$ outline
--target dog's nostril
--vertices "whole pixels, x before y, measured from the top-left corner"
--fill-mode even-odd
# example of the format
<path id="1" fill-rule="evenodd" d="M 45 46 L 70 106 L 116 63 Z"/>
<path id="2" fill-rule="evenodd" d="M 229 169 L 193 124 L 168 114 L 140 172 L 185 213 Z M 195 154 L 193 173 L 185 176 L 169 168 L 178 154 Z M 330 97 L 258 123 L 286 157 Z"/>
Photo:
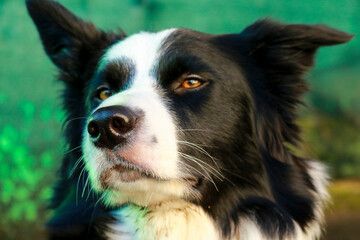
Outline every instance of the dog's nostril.
<path id="1" fill-rule="evenodd" d="M 98 138 L 100 134 L 100 131 L 98 126 L 96 122 L 94 121 L 90 121 L 88 124 L 87 130 L 91 137 L 94 138 Z"/>
<path id="2" fill-rule="evenodd" d="M 133 122 L 129 117 L 125 116 L 121 115 L 123 116 L 114 116 L 111 123 L 112 124 L 111 127 L 115 132 L 122 134 L 124 134 L 131 130 L 131 129 L 133 126 Z"/>

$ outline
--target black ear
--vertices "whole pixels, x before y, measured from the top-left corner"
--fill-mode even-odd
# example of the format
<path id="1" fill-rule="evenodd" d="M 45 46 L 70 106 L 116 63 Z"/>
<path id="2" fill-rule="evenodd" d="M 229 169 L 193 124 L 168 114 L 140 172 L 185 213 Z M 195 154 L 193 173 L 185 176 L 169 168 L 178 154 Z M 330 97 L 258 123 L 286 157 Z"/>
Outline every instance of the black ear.
<path id="1" fill-rule="evenodd" d="M 241 33 L 234 36 L 229 35 L 222 37 L 232 44 L 232 48 L 241 51 L 241 61 L 250 86 L 254 94 L 258 137 L 261 143 L 273 157 L 285 161 L 289 158 L 287 149 L 284 144 L 285 142 L 296 145 L 300 139 L 299 134 L 299 127 L 295 124 L 295 120 L 298 104 L 302 103 L 301 98 L 308 88 L 306 82 L 303 77 L 304 73 L 312 67 L 314 63 L 314 57 L 317 49 L 322 46 L 327 46 L 344 43 L 350 41 L 354 36 L 322 25 L 281 24 L 270 20 L 261 20 L 248 27 Z"/>
<path id="2" fill-rule="evenodd" d="M 319 47 L 340 44 L 350 41 L 354 36 L 323 25 L 288 24 L 281 24 L 277 22 L 266 19 L 264 20 L 260 20 L 245 29 L 241 34 L 244 38 L 248 40 L 248 44 L 247 48 L 248 54 L 253 56 L 259 61 L 263 62 L 266 68 L 276 70 L 276 73 L 286 74 L 301 73 L 313 66 L 314 61 L 313 61 L 316 51 Z"/>
<path id="3" fill-rule="evenodd" d="M 125 36 L 123 34 L 117 35 L 110 33 L 106 33 L 97 29 L 92 23 L 84 21 L 77 17 L 59 3 L 49 0 L 27 0 L 26 3 L 28 11 L 38 30 L 45 50 L 47 54 L 56 66 L 65 73 L 77 77 L 87 67 L 87 63 L 92 59 L 93 55 L 98 53 L 114 41 Z"/>
<path id="4" fill-rule="evenodd" d="M 302 103 L 301 97 L 308 88 L 306 82 L 303 77 L 304 73 L 312 67 L 314 63 L 314 57 L 317 49 L 322 46 L 327 46 L 344 43 L 350 41 L 354 36 L 322 25 L 282 24 L 268 20 L 261 20 L 246 28 L 241 34 L 243 39 L 246 39 L 246 54 L 256 62 L 260 73 L 251 84 L 257 99 L 256 106 L 258 135 L 261 142 L 266 148 L 272 156 L 282 161 L 288 161 L 289 158 L 287 149 L 284 143 L 286 142 L 296 146 L 300 138 L 299 134 L 300 130 L 295 121 L 297 110 L 297 105 Z"/>

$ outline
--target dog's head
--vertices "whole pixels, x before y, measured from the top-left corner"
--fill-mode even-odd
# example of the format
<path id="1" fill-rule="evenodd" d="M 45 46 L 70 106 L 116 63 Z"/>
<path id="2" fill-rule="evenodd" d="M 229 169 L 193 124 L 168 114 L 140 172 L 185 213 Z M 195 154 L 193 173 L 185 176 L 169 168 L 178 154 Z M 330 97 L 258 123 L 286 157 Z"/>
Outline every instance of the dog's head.
<path id="1" fill-rule="evenodd" d="M 321 25 L 286 25 L 268 20 L 258 21 L 239 34 L 211 35 L 186 29 L 170 29 L 156 33 L 142 32 L 128 37 L 121 33 L 109 33 L 99 30 L 92 24 L 76 17 L 62 6 L 52 1 L 27 0 L 28 9 L 37 27 L 46 52 L 60 71 L 59 78 L 66 83 L 64 98 L 70 121 L 66 129 L 70 146 L 75 147 L 80 144 L 93 189 L 105 193 L 107 204 L 115 205 L 130 201 L 140 205 L 147 205 L 168 199 L 179 198 L 211 204 L 217 199 L 212 194 L 226 195 L 230 186 L 242 195 L 263 193 L 270 194 L 266 172 L 262 158 L 263 151 L 280 161 L 292 164 L 290 154 L 284 143 L 296 144 L 299 139 L 299 130 L 294 121 L 296 107 L 307 88 L 302 76 L 313 64 L 314 55 L 318 47 L 342 43 L 350 40 L 352 36 Z M 76 159 L 69 163 L 68 170 L 74 167 Z M 72 120 L 77 118 L 87 120 L 83 121 Z"/>

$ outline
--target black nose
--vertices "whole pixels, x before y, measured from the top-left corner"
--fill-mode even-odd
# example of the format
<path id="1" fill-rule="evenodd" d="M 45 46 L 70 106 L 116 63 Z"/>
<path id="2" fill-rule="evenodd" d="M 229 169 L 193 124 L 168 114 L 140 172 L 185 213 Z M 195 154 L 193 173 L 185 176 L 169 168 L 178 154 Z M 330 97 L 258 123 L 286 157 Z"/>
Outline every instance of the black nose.
<path id="1" fill-rule="evenodd" d="M 138 118 L 137 114 L 128 108 L 123 106 L 110 106 L 108 107 L 100 108 L 93 113 L 88 123 L 87 130 L 92 140 L 96 146 L 101 147 L 105 147 L 111 149 L 120 144 L 124 143 L 126 139 L 130 137 L 135 124 Z"/>

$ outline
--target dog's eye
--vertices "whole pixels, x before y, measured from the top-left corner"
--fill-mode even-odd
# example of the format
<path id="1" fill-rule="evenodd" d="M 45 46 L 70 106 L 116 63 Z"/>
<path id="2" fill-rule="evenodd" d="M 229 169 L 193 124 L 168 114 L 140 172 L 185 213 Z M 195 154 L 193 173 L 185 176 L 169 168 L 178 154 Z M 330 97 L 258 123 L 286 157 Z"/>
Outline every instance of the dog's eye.
<path id="1" fill-rule="evenodd" d="M 103 88 L 99 89 L 97 96 L 100 100 L 104 100 L 111 96 L 112 94 L 111 90 L 110 90 L 106 88 Z"/>
<path id="2" fill-rule="evenodd" d="M 199 77 L 197 76 L 193 76 L 191 75 L 188 77 L 182 82 L 181 87 L 184 88 L 189 89 L 198 87 L 202 85 L 203 84 L 203 80 Z"/>
<path id="3" fill-rule="evenodd" d="M 178 95 L 182 95 L 190 92 L 194 92 L 198 91 L 204 87 L 209 83 L 209 81 L 198 75 L 192 74 L 187 74 L 183 76 L 176 82 L 175 82 L 173 86 L 174 86 L 173 92 Z"/>

